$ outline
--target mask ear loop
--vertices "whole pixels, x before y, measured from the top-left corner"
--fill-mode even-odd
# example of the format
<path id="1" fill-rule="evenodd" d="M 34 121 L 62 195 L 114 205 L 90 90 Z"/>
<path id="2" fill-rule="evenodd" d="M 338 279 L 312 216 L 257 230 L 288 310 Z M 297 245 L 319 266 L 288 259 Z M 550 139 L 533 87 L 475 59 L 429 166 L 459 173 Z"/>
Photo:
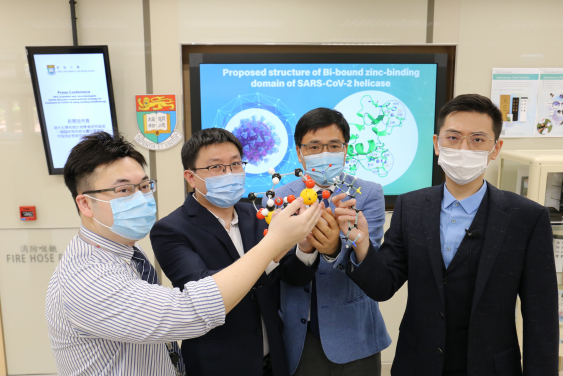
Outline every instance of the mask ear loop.
<path id="1" fill-rule="evenodd" d="M 107 201 L 95 198 L 91 196 L 84 194 L 83 195 L 92 199 L 95 200 L 111 204 L 110 201 Z M 93 216 L 92 215 L 92 219 L 98 223 L 99 224 L 109 229 L 111 229 L 111 227 L 104 224 L 99 221 Z"/>
<path id="2" fill-rule="evenodd" d="M 193 175 L 200 179 L 201 180 L 205 182 L 205 179 L 203 179 L 200 177 L 194 172 L 190 169 L 189 171 L 193 173 Z"/>
<path id="3" fill-rule="evenodd" d="M 200 179 L 201 180 L 205 183 L 205 179 L 203 179 L 200 177 L 194 172 L 190 169 L 189 171 L 193 173 L 193 175 Z M 194 190 L 198 192 L 203 196 L 201 197 L 203 197 L 207 196 L 203 194 L 200 190 L 195 187 Z"/>

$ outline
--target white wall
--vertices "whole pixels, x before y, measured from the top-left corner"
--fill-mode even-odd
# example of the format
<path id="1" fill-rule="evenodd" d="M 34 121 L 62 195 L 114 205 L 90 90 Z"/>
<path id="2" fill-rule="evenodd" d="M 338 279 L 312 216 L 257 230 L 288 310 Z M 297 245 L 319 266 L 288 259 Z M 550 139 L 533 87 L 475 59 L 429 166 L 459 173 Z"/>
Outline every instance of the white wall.
<path id="1" fill-rule="evenodd" d="M 72 45 L 69 1 L 42 1 L 22 0 L 17 2 L 0 0 L 0 63 L 0 175 L 3 181 L 0 186 L 0 293 L 8 369 L 8 374 L 50 373 L 56 371 L 50 350 L 44 313 L 47 285 L 56 263 L 29 264 L 11 264 L 7 262 L 7 254 L 18 254 L 22 245 L 56 245 L 60 254 L 80 224 L 74 204 L 61 175 L 49 176 L 40 132 L 24 46 Z M 79 1 L 77 7 L 79 44 L 108 45 L 109 49 L 119 128 L 131 140 L 137 127 L 134 112 L 134 95 L 145 93 L 144 47 L 142 5 L 140 1 L 127 0 L 113 1 Z M 37 222 L 23 222 L 19 220 L 18 207 L 35 204 L 37 211 Z M 140 243 L 152 254 L 149 240 Z M 142 151 L 148 160 L 148 151 Z"/>
<path id="2" fill-rule="evenodd" d="M 179 122 L 183 121 L 182 100 L 181 45 L 193 43 L 386 43 L 401 44 L 424 43 L 426 39 L 427 2 L 423 0 L 382 1 L 358 0 L 345 2 L 332 0 L 284 1 L 260 0 L 219 1 L 151 0 L 150 7 L 154 93 L 177 94 Z M 0 0 L 0 83 L 0 172 L 4 182 L 0 186 L 0 268 L 5 267 L 5 254 L 19 252 L 18 245 L 25 240 L 10 229 L 23 229 L 28 239 L 54 240 L 65 229 L 80 226 L 72 200 L 60 176 L 48 176 L 24 49 L 27 45 L 71 45 L 70 11 L 67 0 Z M 490 95 L 491 68 L 496 67 L 536 67 L 563 66 L 563 41 L 560 37 L 563 21 L 554 16 L 561 4 L 552 0 L 525 1 L 503 0 L 435 0 L 434 43 L 459 43 L 455 94 L 475 92 Z M 145 93 L 145 76 L 142 1 L 78 0 L 77 9 L 79 43 L 109 45 L 119 127 L 131 141 L 136 129 L 133 103 L 134 95 Z M 46 276 L 35 281 L 36 293 L 15 292 L 14 286 L 21 284 L 17 277 L 33 275 L 31 267 L 24 274 L 14 275 L 13 281 L 0 277 L 0 299 L 2 304 L 9 370 L 11 374 L 54 372 L 54 367 L 46 339 L 42 295 L 46 289 Z M 180 206 L 184 198 L 180 146 L 158 153 L 156 161 L 160 217 Z M 380 305 L 389 330 L 396 343 L 398 326 L 406 301 L 406 288 L 391 300 Z M 504 146 L 511 149 L 563 149 L 563 139 L 509 139 Z M 31 327 L 17 318 L 21 309 L 17 300 L 34 296 L 35 305 L 25 314 L 37 322 Z M 35 223 L 19 222 L 18 209 L 19 205 L 37 205 L 38 219 Z M 37 361 L 29 362 L 29 348 L 11 340 L 16 337 L 33 344 L 32 353 L 40 355 Z M 384 362 L 390 362 L 394 354 L 394 344 L 382 354 Z M 497 166 L 493 163 L 486 174 L 495 185 Z M 51 265 L 44 265 L 41 275 L 48 275 Z M 141 245 L 151 253 L 149 241 L 144 241 Z"/>
<path id="3" fill-rule="evenodd" d="M 436 0 L 436 30 L 434 43 L 459 43 L 457 65 L 455 94 L 475 93 L 490 96 L 492 71 L 492 67 L 563 67 L 563 40 L 558 37 L 563 29 L 563 18 L 551 16 L 556 9 L 560 8 L 561 3 L 553 0 L 529 1 L 517 0 Z M 527 150 L 563 149 L 563 138 L 548 138 L 544 139 L 522 138 L 504 140 L 504 148 L 508 150 Z M 493 161 L 487 170 L 486 179 L 497 185 L 498 161 Z"/>

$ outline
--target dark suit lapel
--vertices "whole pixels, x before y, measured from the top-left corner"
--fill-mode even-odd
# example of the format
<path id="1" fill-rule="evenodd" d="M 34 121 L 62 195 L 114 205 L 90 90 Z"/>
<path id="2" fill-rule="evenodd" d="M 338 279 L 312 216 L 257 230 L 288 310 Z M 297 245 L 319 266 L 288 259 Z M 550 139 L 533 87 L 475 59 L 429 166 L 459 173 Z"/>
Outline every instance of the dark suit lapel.
<path id="1" fill-rule="evenodd" d="M 488 183 L 489 206 L 486 230 L 484 233 L 484 240 L 477 273 L 474 297 L 472 307 L 472 316 L 482 295 L 506 234 L 510 219 L 511 214 L 507 212 L 508 205 L 504 196 L 503 192 Z"/>
<path id="2" fill-rule="evenodd" d="M 238 224 L 243 244 L 245 254 L 250 249 L 259 242 L 255 240 L 255 235 L 256 230 L 252 227 L 253 219 L 249 217 L 247 212 L 239 208 L 239 204 L 235 205 L 238 217 Z"/>
<path id="3" fill-rule="evenodd" d="M 208 233 L 214 236 L 224 244 L 226 251 L 231 257 L 235 261 L 240 258 L 240 257 L 231 239 L 225 229 L 216 217 L 203 206 L 194 199 L 190 193 L 186 199 L 184 205 L 190 218 L 190 222 L 200 230 Z"/>
<path id="4" fill-rule="evenodd" d="M 441 204 L 443 193 L 443 184 L 431 190 L 432 193 L 427 197 L 422 209 L 423 213 L 422 217 L 423 219 L 426 241 L 428 246 L 429 256 L 434 277 L 442 303 L 445 304 L 444 290 L 443 285 L 443 260 L 441 252 L 440 235 L 440 216 Z"/>

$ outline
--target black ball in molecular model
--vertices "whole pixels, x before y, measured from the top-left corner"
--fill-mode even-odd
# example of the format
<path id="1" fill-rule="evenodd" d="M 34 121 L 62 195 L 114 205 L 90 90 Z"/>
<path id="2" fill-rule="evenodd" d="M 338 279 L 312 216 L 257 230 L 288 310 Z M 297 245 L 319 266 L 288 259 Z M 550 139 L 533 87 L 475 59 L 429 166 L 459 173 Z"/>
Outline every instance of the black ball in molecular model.
<path id="1" fill-rule="evenodd" d="M 254 192 L 250 192 L 248 195 L 248 199 L 253 202 L 257 199 L 257 197 L 255 193 Z"/>
<path id="2" fill-rule="evenodd" d="M 275 196 L 275 192 L 273 190 L 269 190 L 266 192 L 266 196 L 270 199 L 273 199 Z"/>

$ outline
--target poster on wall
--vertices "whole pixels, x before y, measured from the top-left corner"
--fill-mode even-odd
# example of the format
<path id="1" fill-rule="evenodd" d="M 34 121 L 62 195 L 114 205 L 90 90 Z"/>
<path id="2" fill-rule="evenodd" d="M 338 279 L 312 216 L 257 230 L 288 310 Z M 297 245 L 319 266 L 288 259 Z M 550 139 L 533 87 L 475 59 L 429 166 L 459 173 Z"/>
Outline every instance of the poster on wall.
<path id="1" fill-rule="evenodd" d="M 153 150 L 166 150 L 178 144 L 182 139 L 182 135 L 177 128 L 176 104 L 175 95 L 136 95 L 135 99 L 137 123 L 139 130 L 134 137 L 135 142 L 146 149 Z"/>
<path id="2" fill-rule="evenodd" d="M 536 124 L 536 132 L 535 136 L 542 137 L 563 137 L 563 68 L 541 68 L 540 73 L 537 111 Z"/>
<path id="3" fill-rule="evenodd" d="M 538 92 L 540 68 L 493 68 L 491 92 L 491 99 L 494 104 L 498 106 L 501 112 L 503 120 L 503 129 L 501 135 L 502 138 L 523 137 L 534 137 L 538 135 L 542 136 L 543 129 L 538 128 L 536 121 L 536 115 L 538 100 Z"/>
<path id="4" fill-rule="evenodd" d="M 245 159 L 249 162 L 246 168 L 247 192 L 262 192 L 271 188 L 272 181 L 267 171 L 272 166 L 279 173 L 289 173 L 301 166 L 298 160 L 294 136 L 295 125 L 301 116 L 310 110 L 319 107 L 329 107 L 341 112 L 350 125 L 350 140 L 346 154 L 345 172 L 365 180 L 381 183 L 386 195 L 396 195 L 432 185 L 433 146 L 431 141 L 434 130 L 437 72 L 436 64 L 204 64 L 200 64 L 201 115 L 202 128 L 219 127 L 230 131 L 243 143 Z M 286 184 L 297 177 L 288 176 L 284 178 Z"/>
<path id="5" fill-rule="evenodd" d="M 31 78 L 47 161 L 50 175 L 62 174 L 70 151 L 84 136 L 101 131 L 114 134 L 118 131 L 110 68 L 108 46 L 82 46 L 52 47 L 26 47 Z"/>

